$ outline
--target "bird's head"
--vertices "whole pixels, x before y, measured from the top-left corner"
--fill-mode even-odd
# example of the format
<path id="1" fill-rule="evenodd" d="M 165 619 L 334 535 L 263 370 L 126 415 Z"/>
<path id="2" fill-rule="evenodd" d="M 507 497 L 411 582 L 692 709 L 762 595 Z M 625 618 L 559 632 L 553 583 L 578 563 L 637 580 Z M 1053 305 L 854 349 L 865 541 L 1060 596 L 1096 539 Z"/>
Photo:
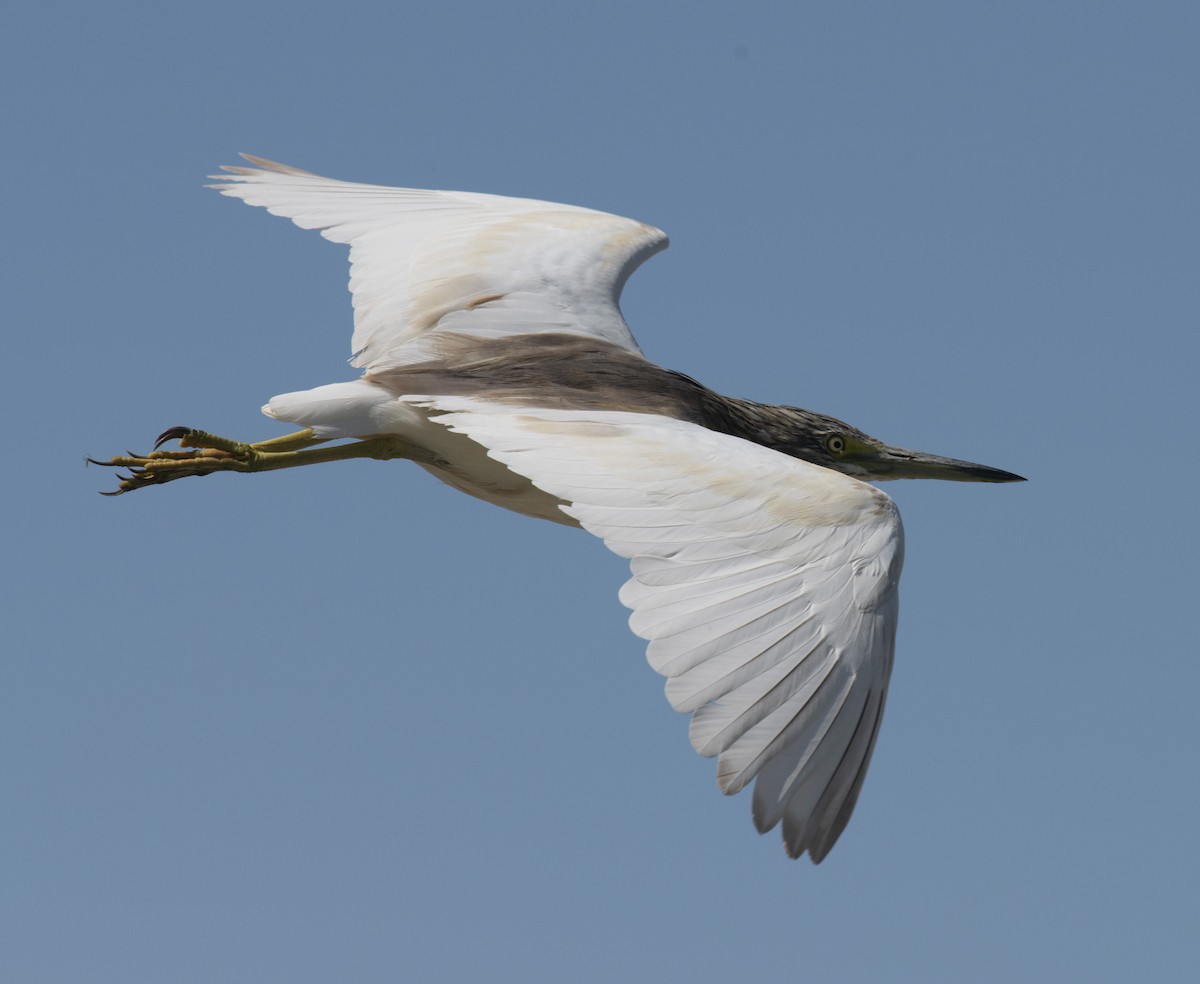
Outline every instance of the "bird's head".
<path id="1" fill-rule="evenodd" d="M 787 410 L 794 418 L 794 425 L 777 447 L 796 457 L 868 481 L 910 478 L 984 482 L 1013 482 L 1026 480 L 1019 475 L 987 466 L 889 445 L 838 419 L 789 406 Z"/>

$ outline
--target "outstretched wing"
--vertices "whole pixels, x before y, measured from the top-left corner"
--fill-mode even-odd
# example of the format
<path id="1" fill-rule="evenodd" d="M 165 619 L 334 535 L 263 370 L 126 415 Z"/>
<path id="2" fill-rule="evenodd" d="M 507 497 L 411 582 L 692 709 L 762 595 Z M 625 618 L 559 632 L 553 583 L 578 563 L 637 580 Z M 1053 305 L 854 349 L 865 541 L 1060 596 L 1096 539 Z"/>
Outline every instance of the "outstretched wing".
<path id="1" fill-rule="evenodd" d="M 480 194 L 405 189 L 337 181 L 248 155 L 255 167 L 227 167 L 214 189 L 293 220 L 301 228 L 319 229 L 326 239 L 351 245 L 351 288 L 355 315 L 352 365 L 374 371 L 429 358 L 430 333 L 448 331 L 485 336 L 551 331 L 595 336 L 633 351 L 639 351 L 617 305 L 625 280 L 645 259 L 668 246 L 662 231 L 625 218 L 573 206 Z"/>
<path id="2" fill-rule="evenodd" d="M 781 823 L 788 853 L 823 859 L 849 820 L 873 749 L 892 665 L 903 541 L 900 519 L 891 499 L 873 486 L 765 448 L 675 419 L 636 413 L 513 408 L 471 398 L 412 397 L 412 401 L 445 412 L 433 418 L 487 448 L 490 455 L 568 504 L 562 508 L 631 564 L 633 576 L 621 591 L 633 631 L 647 640 L 650 665 L 667 677 L 666 695 L 676 710 L 693 713 L 690 734 L 695 749 L 705 756 L 718 755 L 718 782 L 726 793 L 735 793 L 754 780 L 753 814 L 760 832 Z"/>

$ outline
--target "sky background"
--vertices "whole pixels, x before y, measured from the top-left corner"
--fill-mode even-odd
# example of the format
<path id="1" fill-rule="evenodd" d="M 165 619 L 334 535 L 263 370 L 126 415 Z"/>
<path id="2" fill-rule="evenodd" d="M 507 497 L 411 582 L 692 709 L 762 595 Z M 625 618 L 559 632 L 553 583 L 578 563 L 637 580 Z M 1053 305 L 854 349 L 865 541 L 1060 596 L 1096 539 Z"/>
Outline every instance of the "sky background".
<path id="1" fill-rule="evenodd" d="M 0 19 L 4 208 L 3 658 L 0 662 L 0 980 L 38 984 L 756 980 L 950 982 L 1192 980 L 1200 953 L 1196 456 L 1200 230 L 1199 9 L 1194 3 L 514 3 L 7 4 Z M 1026 485 L 891 484 L 909 534 L 897 659 L 883 732 L 852 824 L 824 865 L 787 861 L 776 834 L 754 834 L 748 794 L 726 800 L 669 707 L 615 596 L 627 570 L 597 540 L 469 500 L 406 463 L 351 462 L 260 476 L 217 477 L 107 500 L 114 477 L 82 459 L 148 448 L 160 429 L 181 423 L 252 441 L 284 432 L 257 411 L 271 395 L 351 378 L 345 249 L 201 187 L 242 150 L 343 179 L 537 197 L 614 211 L 663 227 L 674 242 L 628 284 L 623 310 L 648 355 L 725 393 L 830 412 L 889 442 L 1016 470 Z"/>

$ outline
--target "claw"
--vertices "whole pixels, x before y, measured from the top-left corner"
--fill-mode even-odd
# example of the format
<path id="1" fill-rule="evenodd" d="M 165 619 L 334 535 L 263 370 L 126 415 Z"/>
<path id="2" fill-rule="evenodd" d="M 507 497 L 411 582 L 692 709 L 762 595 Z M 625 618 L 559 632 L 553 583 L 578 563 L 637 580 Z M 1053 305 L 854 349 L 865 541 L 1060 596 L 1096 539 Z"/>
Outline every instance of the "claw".
<path id="1" fill-rule="evenodd" d="M 181 439 L 191 432 L 192 429 L 184 426 L 176 426 L 167 429 L 158 437 L 154 446 L 154 450 L 158 450 L 162 445 L 173 439 Z"/>
<path id="2" fill-rule="evenodd" d="M 231 440 L 188 427 L 170 427 L 159 435 L 150 454 L 140 454 L 130 451 L 103 461 L 89 457 L 84 460 L 90 464 L 128 470 L 117 474 L 118 489 L 105 495 L 116 495 L 189 477 L 198 477 L 218 473 L 244 473 L 308 463 L 312 460 L 333 460 L 322 451 L 313 459 L 309 447 L 323 441 L 313 437 L 311 429 L 263 443 L 262 451 L 255 445 Z M 159 450 L 168 442 L 176 439 L 185 450 Z M 373 456 L 390 457 L 372 445 L 370 452 Z M 351 456 L 365 456 L 361 451 Z"/>

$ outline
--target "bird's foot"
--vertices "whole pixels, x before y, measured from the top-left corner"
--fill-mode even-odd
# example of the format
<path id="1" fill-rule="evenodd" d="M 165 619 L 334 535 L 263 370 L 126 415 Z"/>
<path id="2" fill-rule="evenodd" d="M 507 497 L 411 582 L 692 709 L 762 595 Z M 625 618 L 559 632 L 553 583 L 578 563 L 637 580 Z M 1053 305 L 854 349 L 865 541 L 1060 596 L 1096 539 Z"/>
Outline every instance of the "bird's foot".
<path id="1" fill-rule="evenodd" d="M 235 441 L 205 432 L 185 427 L 173 427 L 159 436 L 151 453 L 144 455 L 130 453 L 107 460 L 87 459 L 88 463 L 127 469 L 127 474 L 119 475 L 118 489 L 101 494 L 112 496 L 186 477 L 207 475 L 219 472 L 260 472 L 337 460 L 366 457 L 384 460 L 400 457 L 426 460 L 428 454 L 408 444 L 396 435 L 384 435 L 323 448 L 312 447 L 324 443 L 329 439 L 316 437 L 311 429 L 252 444 Z M 188 450 L 170 451 L 160 450 L 163 444 L 177 439 L 181 447 Z"/>
<path id="2" fill-rule="evenodd" d="M 140 455 L 132 452 L 106 460 L 87 459 L 89 463 L 127 469 L 127 474 L 119 475 L 118 490 L 101 494 L 112 496 L 153 485 L 162 484 L 181 478 L 206 475 L 221 471 L 249 472 L 263 469 L 267 455 L 293 451 L 317 442 L 310 430 L 284 438 L 253 444 L 235 441 L 186 427 L 173 427 L 160 434 L 151 453 Z M 190 450 L 159 450 L 171 440 L 178 440 L 180 447 Z"/>

